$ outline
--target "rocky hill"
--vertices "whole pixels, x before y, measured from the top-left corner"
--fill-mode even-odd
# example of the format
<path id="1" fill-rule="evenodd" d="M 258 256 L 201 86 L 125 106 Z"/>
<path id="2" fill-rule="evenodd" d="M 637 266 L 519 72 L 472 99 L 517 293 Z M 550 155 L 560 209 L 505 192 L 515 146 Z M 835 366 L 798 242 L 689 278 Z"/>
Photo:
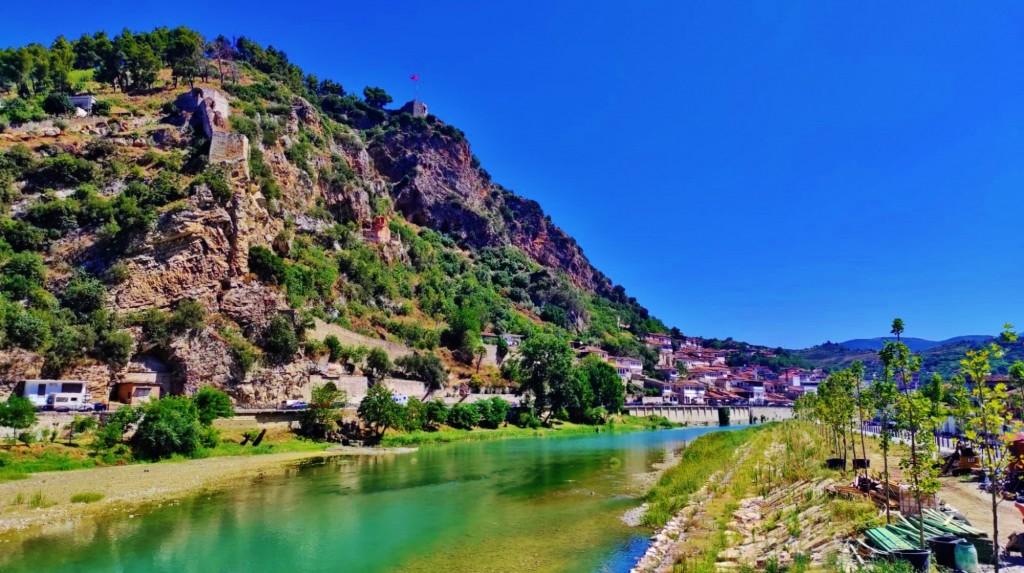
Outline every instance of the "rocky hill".
<path id="1" fill-rule="evenodd" d="M 516 372 L 502 371 L 483 345 L 482 333 L 530 334 L 542 329 L 601 345 L 612 352 L 652 359 L 636 335 L 666 328 L 589 262 L 578 244 L 547 217 L 538 204 L 495 184 L 473 155 L 463 132 L 428 113 L 420 101 L 395 110 L 383 89 L 367 87 L 360 98 L 336 83 L 306 75 L 280 51 L 245 39 L 206 41 L 192 30 L 180 28 L 108 37 L 105 33 L 0 51 L 0 377 L 9 389 L 20 378 L 59 377 L 88 380 L 95 395 L 107 396 L 115 384 L 137 373 L 157 378 L 172 392 L 189 392 L 206 383 L 227 389 L 241 405 L 269 404 L 301 394 L 311 374 L 332 365 L 339 371 L 367 370 L 365 353 L 334 336 L 315 338 L 318 323 L 405 350 L 396 354 L 437 355 L 454 385 L 514 387 Z M 395 366 L 396 375 L 423 377 L 415 364 Z"/>

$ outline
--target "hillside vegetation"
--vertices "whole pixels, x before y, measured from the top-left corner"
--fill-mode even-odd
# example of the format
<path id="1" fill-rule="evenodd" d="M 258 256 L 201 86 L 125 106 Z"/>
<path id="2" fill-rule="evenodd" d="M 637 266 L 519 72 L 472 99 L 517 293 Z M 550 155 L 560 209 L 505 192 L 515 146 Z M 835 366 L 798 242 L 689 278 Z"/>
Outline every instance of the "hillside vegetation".
<path id="1" fill-rule="evenodd" d="M 335 82 L 304 73 L 283 51 L 247 40 L 205 39 L 187 27 L 149 31 L 100 34 L 0 50 L 0 380 L 63 376 L 86 379 L 99 395 L 141 362 L 162 364 L 178 390 L 190 392 L 207 382 L 226 389 L 241 403 L 269 403 L 295 394 L 313 364 L 331 362 L 375 377 L 396 373 L 435 384 L 438 370 L 430 360 L 396 367 L 363 349 L 305 335 L 316 319 L 439 358 L 443 383 L 465 382 L 475 386 L 516 386 L 517 368 L 483 364 L 482 332 L 553 335 L 558 340 L 581 339 L 617 354 L 656 359 L 637 337 L 666 327 L 589 263 L 579 247 L 536 204 L 493 182 L 471 150 L 463 132 L 435 116 L 388 108 L 393 98 L 372 85 L 357 94 Z M 91 116 L 78 111 L 68 95 L 94 93 Z M 239 143 L 243 135 L 249 151 L 236 161 L 239 147 L 220 148 L 220 141 Z"/>

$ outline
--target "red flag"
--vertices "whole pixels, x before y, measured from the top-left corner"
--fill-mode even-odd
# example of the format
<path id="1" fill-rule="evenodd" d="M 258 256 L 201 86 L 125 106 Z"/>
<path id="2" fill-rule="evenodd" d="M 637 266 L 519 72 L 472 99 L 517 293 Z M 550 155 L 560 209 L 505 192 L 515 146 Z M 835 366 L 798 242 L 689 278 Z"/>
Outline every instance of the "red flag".
<path id="1" fill-rule="evenodd" d="M 419 75 L 417 74 L 412 74 L 414 75 L 410 76 L 410 79 L 414 81 L 418 81 L 419 79 Z"/>

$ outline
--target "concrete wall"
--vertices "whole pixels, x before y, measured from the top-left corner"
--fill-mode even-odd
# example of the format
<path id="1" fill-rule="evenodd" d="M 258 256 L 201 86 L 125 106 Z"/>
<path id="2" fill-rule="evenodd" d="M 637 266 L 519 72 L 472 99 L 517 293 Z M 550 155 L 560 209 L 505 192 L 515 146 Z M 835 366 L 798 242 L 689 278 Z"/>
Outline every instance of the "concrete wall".
<path id="1" fill-rule="evenodd" d="M 626 407 L 630 415 L 641 417 L 651 415 L 663 416 L 672 422 L 700 426 L 719 425 L 718 406 L 677 406 L 655 405 L 630 405 Z M 730 406 L 730 424 L 745 424 L 749 422 L 752 415 L 755 422 L 761 422 L 761 416 L 767 422 L 788 419 L 793 417 L 792 408 L 769 406 Z"/>

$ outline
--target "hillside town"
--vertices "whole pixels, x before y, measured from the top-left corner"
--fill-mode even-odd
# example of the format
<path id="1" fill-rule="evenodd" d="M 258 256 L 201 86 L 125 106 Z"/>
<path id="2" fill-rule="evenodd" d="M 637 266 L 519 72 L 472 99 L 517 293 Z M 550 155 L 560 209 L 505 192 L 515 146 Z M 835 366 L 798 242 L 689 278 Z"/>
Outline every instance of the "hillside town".
<path id="1" fill-rule="evenodd" d="M 596 355 L 613 366 L 625 384 L 628 400 L 632 403 L 678 405 L 765 405 L 790 406 L 803 394 L 816 392 L 818 384 L 828 376 L 822 369 L 787 368 L 777 372 L 770 368 L 756 365 L 731 367 L 727 365 L 728 350 L 705 347 L 703 339 L 694 337 L 675 338 L 667 334 L 652 333 L 643 337 L 646 345 L 657 352 L 658 358 L 653 374 L 644 372 L 644 362 L 638 358 L 615 356 L 597 347 L 579 344 L 575 345 L 578 356 Z"/>

